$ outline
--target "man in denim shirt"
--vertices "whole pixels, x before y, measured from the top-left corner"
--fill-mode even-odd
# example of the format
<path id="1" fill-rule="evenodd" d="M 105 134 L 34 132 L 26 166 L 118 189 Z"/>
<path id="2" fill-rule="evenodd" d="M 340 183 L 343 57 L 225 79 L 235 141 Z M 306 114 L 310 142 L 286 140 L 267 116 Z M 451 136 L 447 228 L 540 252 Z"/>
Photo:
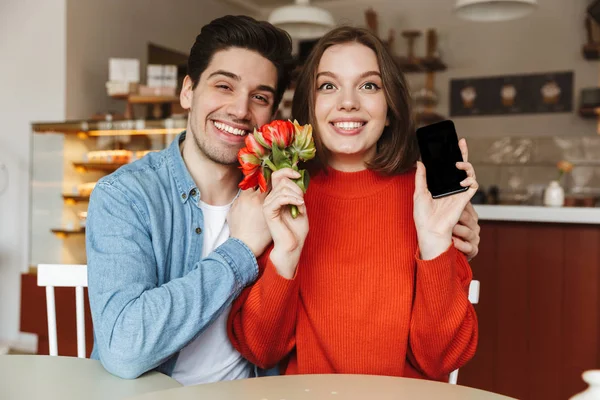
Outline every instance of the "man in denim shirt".
<path id="1" fill-rule="evenodd" d="M 92 357 L 99 359 L 108 371 L 123 378 L 135 378 L 153 368 L 172 376 L 185 385 L 248 377 L 252 375 L 252 367 L 229 343 L 226 332 L 226 320 L 231 301 L 250 283 L 256 279 L 258 271 L 256 260 L 271 240 L 262 212 L 263 195 L 249 190 L 238 196 L 238 183 L 242 177 L 238 168 L 237 154 L 249 132 L 271 120 L 289 83 L 292 64 L 290 36 L 266 22 L 259 22 L 247 17 L 226 16 L 203 27 L 192 48 L 180 97 L 182 106 L 189 110 L 187 129 L 165 150 L 151 154 L 101 179 L 92 194 L 88 211 L 86 246 L 88 263 L 89 295 L 94 325 L 95 344 Z"/>
<path id="2" fill-rule="evenodd" d="M 203 27 L 192 48 L 180 97 L 182 106 L 189 110 L 187 129 L 166 149 L 123 167 L 99 181 L 91 196 L 86 229 L 89 295 L 94 325 L 95 342 L 92 357 L 99 359 L 108 371 L 123 378 L 135 378 L 152 369 L 166 373 L 185 385 L 251 377 L 253 368 L 229 343 L 226 332 L 226 321 L 231 302 L 258 274 L 256 259 L 271 241 L 262 212 L 263 195 L 250 190 L 239 195 L 237 184 L 241 178 L 236 154 L 243 145 L 245 135 L 272 118 L 288 85 L 292 66 L 291 41 L 287 34 L 269 24 L 246 17 L 227 16 L 215 20 Z M 456 231 L 455 246 L 472 257 L 477 253 L 479 230 L 475 211 L 471 207 L 466 210 Z"/>

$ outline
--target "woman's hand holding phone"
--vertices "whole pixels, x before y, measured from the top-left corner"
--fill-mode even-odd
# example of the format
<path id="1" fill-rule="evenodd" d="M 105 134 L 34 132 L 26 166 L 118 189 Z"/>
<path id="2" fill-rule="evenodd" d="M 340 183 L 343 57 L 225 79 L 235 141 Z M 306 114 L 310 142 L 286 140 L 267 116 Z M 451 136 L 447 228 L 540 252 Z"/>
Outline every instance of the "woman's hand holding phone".
<path id="1" fill-rule="evenodd" d="M 433 194 L 428 190 L 426 166 L 421 162 L 417 162 L 417 170 L 415 178 L 414 209 L 413 215 L 417 231 L 418 241 L 422 260 L 429 260 L 435 258 L 447 250 L 452 243 L 452 233 L 467 205 L 479 187 L 476 178 L 474 168 L 468 161 L 468 148 L 465 138 L 458 143 L 463 161 L 456 162 L 456 169 L 466 172 L 466 179 L 460 182 L 460 186 L 466 188 L 466 190 L 434 199 Z"/>

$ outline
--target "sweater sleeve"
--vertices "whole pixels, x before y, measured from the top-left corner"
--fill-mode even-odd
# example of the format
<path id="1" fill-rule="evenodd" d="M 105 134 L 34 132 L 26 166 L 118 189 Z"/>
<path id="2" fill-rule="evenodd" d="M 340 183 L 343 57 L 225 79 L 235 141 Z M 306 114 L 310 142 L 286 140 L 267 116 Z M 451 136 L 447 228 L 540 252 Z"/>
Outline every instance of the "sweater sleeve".
<path id="1" fill-rule="evenodd" d="M 468 298 L 468 290 L 473 275 L 465 256 L 450 245 L 449 249 L 433 260 L 420 260 L 417 251 L 416 264 L 417 262 L 415 295 L 410 326 L 408 360 L 416 369 L 432 379 L 441 379 L 470 360 L 475 353 L 478 337 L 478 327 L 476 313 Z"/>
<path id="2" fill-rule="evenodd" d="M 228 321 L 228 332 L 229 338 L 235 348 L 248 360 L 261 368 L 266 369 L 274 367 L 292 351 L 295 346 L 295 336 L 299 291 L 299 281 L 296 274 L 293 279 L 289 280 L 279 275 L 270 258 L 271 248 L 259 258 L 259 277 L 253 285 L 246 288 L 232 305 Z"/>

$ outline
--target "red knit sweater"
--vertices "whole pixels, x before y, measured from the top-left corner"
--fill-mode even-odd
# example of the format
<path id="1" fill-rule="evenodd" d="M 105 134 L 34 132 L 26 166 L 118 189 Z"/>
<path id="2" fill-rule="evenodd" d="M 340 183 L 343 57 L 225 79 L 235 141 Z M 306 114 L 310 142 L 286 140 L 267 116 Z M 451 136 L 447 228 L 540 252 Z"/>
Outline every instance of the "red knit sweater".
<path id="1" fill-rule="evenodd" d="M 321 173 L 312 179 L 305 200 L 311 228 L 294 279 L 288 280 L 279 275 L 269 259 L 269 251 L 259 259 L 260 277 L 254 285 L 245 289 L 233 305 L 228 324 L 229 336 L 234 346 L 247 359 L 263 368 L 269 368 L 281 362 L 281 372 L 287 374 L 322 373 L 351 373 L 417 377 L 445 380 L 451 371 L 463 365 L 474 355 L 478 335 L 476 314 L 468 299 L 468 288 L 472 275 L 464 255 L 451 247 L 434 260 L 424 261 L 418 258 L 417 239 L 413 214 L 414 172 L 387 178 L 369 170 L 347 174 L 330 169 L 328 174 Z"/>

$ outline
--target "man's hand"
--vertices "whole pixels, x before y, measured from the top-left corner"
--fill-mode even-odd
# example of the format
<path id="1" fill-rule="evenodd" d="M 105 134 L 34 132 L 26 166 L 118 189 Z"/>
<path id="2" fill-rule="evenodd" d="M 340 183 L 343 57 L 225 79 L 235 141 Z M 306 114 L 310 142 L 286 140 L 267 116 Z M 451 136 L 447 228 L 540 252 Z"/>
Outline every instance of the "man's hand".
<path id="1" fill-rule="evenodd" d="M 263 194 L 256 190 L 249 189 L 242 192 L 239 197 L 235 200 L 227 216 L 227 220 L 230 230 L 230 236 L 238 239 L 245 243 L 252 251 L 256 257 L 261 255 L 272 240 L 270 232 L 266 224 L 263 212 L 263 203 L 267 193 Z"/>
<path id="2" fill-rule="evenodd" d="M 480 231 L 481 229 L 478 223 L 478 215 L 471 203 L 468 203 L 462 213 L 458 223 L 453 229 L 452 233 L 453 235 L 452 239 L 455 247 L 466 255 L 469 261 L 473 259 L 478 253 L 478 246 L 480 242 Z"/>

